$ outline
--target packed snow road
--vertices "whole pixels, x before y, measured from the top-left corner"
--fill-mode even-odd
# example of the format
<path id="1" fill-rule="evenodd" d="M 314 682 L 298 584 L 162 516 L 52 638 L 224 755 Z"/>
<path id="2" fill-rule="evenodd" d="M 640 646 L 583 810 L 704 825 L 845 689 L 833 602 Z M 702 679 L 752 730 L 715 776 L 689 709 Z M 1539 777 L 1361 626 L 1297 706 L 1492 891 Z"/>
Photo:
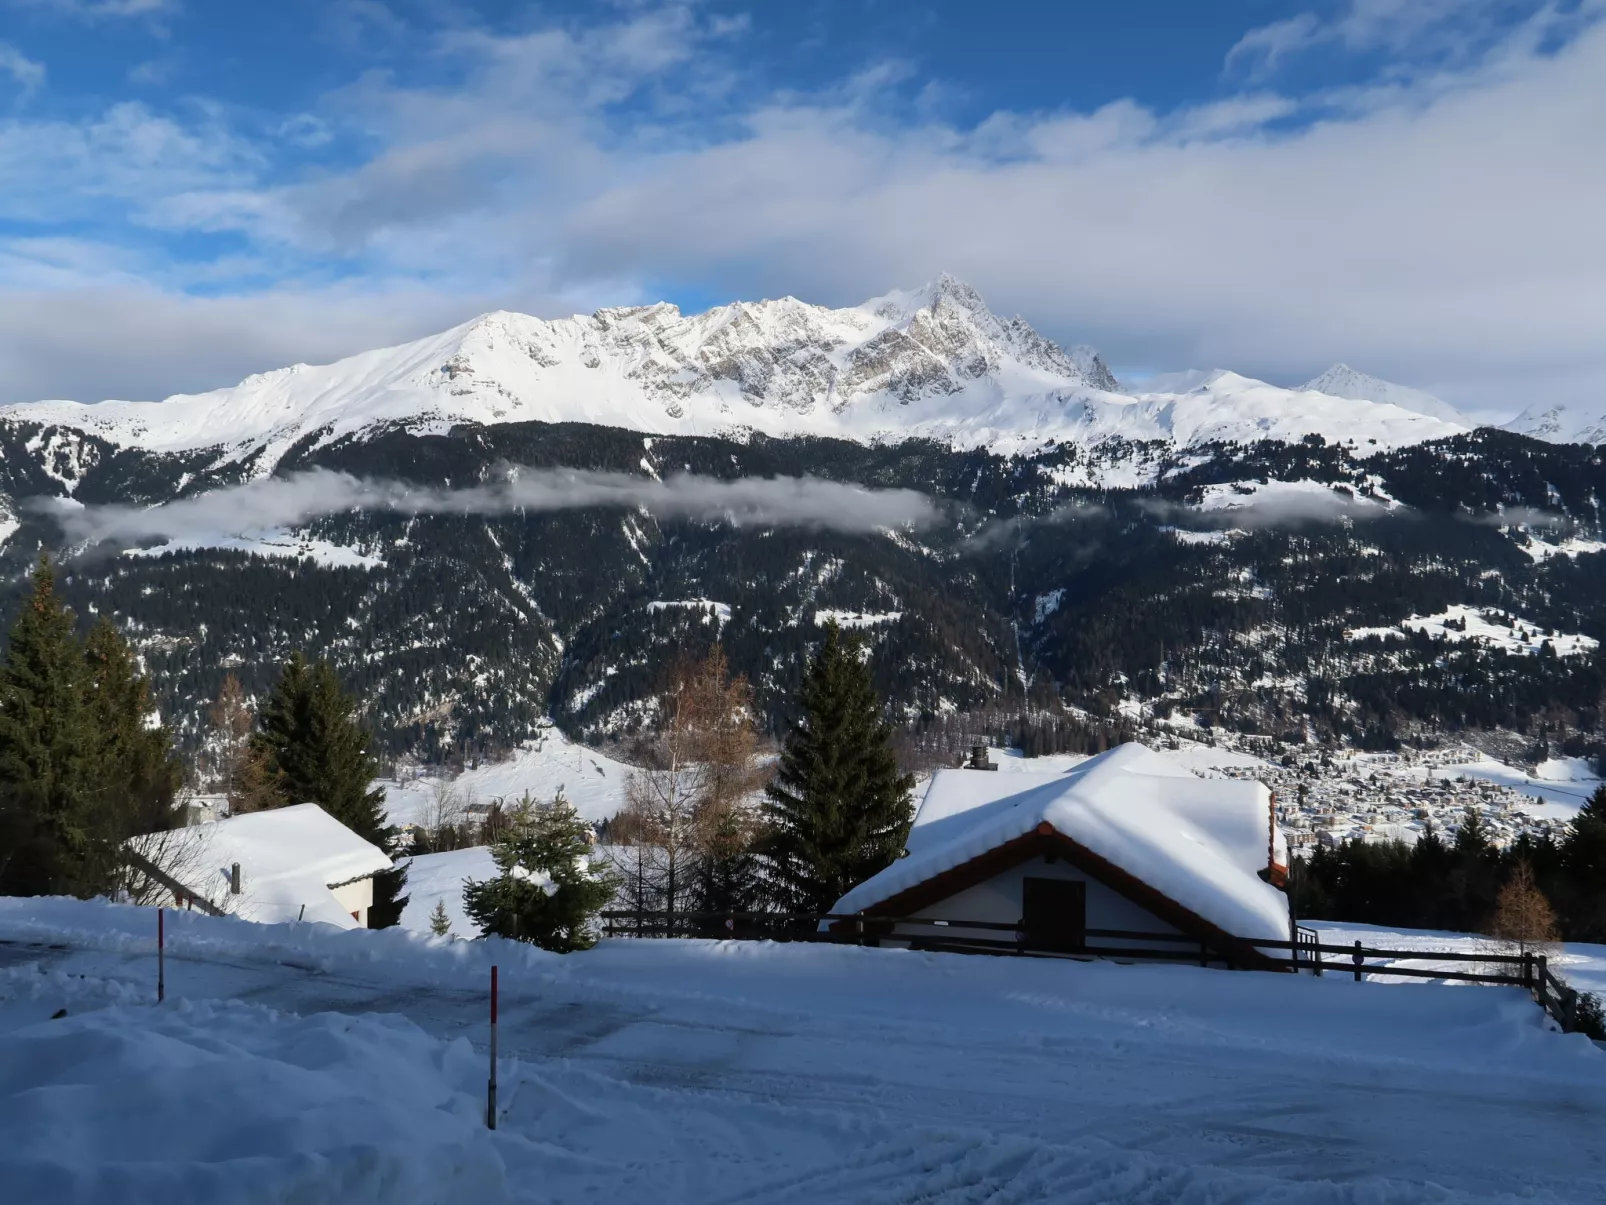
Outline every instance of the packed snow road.
<path id="1" fill-rule="evenodd" d="M 315 1201 L 810 1202 L 1237 1202 L 1598 1201 L 1606 1198 L 1606 1055 L 1582 1038 L 1549 1033 L 1537 1008 L 1516 989 L 1370 984 L 1174 967 L 1131 967 L 744 943 L 610 941 L 589 954 L 559 957 L 501 943 L 438 942 L 411 936 L 172 917 L 165 1006 L 154 1007 L 153 913 L 99 904 L 0 900 L 0 1067 L 0 1174 L 24 1192 L 7 1200 Z M 482 1128 L 488 967 L 500 963 L 503 999 L 500 1129 Z"/>

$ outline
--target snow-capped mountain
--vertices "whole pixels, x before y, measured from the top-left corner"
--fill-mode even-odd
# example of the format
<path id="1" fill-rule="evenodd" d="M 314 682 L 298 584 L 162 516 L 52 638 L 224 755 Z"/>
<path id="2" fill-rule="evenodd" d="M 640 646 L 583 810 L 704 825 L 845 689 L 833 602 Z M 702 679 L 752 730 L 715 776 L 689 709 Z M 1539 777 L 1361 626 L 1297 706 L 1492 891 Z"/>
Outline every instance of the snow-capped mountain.
<path id="1" fill-rule="evenodd" d="M 1057 443 L 1094 447 L 1112 441 L 1159 441 L 1180 447 L 1216 440 L 1297 439 L 1314 432 L 1333 440 L 1393 447 L 1461 433 L 1467 425 L 1392 400 L 1344 401 L 1314 389 L 1286 390 L 1223 371 L 1179 381 L 1180 391 L 1126 394 L 1092 348 L 1063 349 L 1019 318 L 999 318 L 969 286 L 946 275 L 922 289 L 888 294 L 855 307 L 834 310 L 788 298 L 726 305 L 690 317 L 671 304 L 612 309 L 551 321 L 508 312 L 491 313 L 435 336 L 320 366 L 299 365 L 254 376 L 231 388 L 155 402 L 44 402 L 0 407 L 0 419 L 80 430 L 118 446 L 166 452 L 217 448 L 219 463 L 255 456 L 253 472 L 269 473 L 285 450 L 311 438 L 315 444 L 397 423 L 415 431 L 443 430 L 454 423 L 583 422 L 664 435 L 822 435 L 872 441 L 919 436 L 1007 453 Z"/>
<path id="2" fill-rule="evenodd" d="M 1468 425 L 1467 419 L 1450 404 L 1425 391 L 1387 381 L 1358 371 L 1343 363 L 1336 363 L 1301 388 L 1342 398 L 1387 404 L 1452 423 Z"/>
<path id="3" fill-rule="evenodd" d="M 1553 442 L 1595 444 L 1606 442 L 1606 402 L 1594 407 L 1560 404 L 1531 406 L 1505 425 L 1506 430 Z"/>

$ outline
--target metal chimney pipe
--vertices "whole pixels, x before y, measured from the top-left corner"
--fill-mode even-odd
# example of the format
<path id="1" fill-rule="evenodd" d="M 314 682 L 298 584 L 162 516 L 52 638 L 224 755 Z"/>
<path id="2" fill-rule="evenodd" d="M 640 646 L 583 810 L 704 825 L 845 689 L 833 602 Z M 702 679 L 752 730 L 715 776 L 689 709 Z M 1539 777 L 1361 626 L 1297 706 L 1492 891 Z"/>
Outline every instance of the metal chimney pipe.
<path id="1" fill-rule="evenodd" d="M 241 868 L 239 862 L 235 862 L 231 864 L 230 877 L 230 894 L 241 894 Z"/>

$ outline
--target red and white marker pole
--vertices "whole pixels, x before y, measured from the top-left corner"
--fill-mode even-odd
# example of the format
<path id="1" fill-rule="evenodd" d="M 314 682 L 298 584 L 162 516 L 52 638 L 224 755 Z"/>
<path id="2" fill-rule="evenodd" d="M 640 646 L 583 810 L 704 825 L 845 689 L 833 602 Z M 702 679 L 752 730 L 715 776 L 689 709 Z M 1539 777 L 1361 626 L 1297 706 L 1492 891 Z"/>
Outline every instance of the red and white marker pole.
<path id="1" fill-rule="evenodd" d="M 498 967 L 494 964 L 491 969 L 490 988 L 490 1066 L 488 1084 L 486 1122 L 488 1129 L 496 1130 L 497 1062 L 498 999 Z"/>
<path id="2" fill-rule="evenodd" d="M 158 907 L 158 1003 L 165 1002 L 165 909 Z"/>

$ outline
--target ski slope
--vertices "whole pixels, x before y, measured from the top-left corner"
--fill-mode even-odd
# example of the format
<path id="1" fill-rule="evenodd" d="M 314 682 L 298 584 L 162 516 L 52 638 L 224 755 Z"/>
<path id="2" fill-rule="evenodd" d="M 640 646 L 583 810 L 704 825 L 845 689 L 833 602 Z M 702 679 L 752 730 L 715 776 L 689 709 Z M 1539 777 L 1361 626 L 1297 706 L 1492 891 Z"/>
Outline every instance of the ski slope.
<path id="1" fill-rule="evenodd" d="M 167 1004 L 154 1007 L 153 912 L 98 903 L 0 899 L 0 1177 L 8 1202 L 303 1202 L 542 1201 L 717 1205 L 927 1202 L 1596 1202 L 1606 1176 L 1598 1124 L 1606 1109 L 1606 1056 L 1585 1038 L 1549 1033 L 1538 1009 L 1517 989 L 1404 986 L 1189 968 L 996 959 L 842 947 L 618 940 L 567 958 L 506 944 L 172 916 Z M 485 983 L 493 961 L 504 981 L 500 1129 L 479 1128 L 485 1076 Z"/>

